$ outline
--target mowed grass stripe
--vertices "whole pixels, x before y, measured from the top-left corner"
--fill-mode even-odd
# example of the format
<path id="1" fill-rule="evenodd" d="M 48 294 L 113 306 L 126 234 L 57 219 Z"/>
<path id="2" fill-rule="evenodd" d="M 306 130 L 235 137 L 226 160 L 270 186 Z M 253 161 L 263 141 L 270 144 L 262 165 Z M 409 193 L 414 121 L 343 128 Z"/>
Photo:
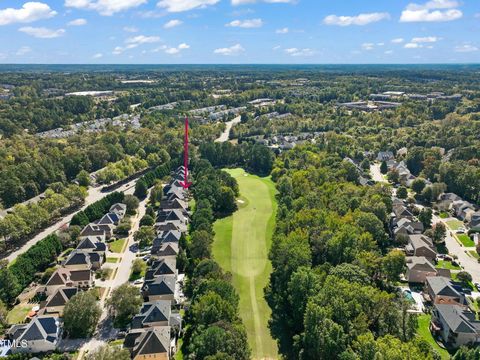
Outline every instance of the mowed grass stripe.
<path id="1" fill-rule="evenodd" d="M 269 178 L 261 178 L 252 175 L 244 176 L 247 174 L 241 169 L 227 170 L 238 181 L 241 195 L 246 201 L 232 216 L 219 220 L 214 224 L 215 240 L 213 247 L 213 256 L 225 270 L 232 272 L 234 285 L 240 296 L 240 315 L 246 327 L 253 358 L 258 359 L 274 359 L 278 357 L 276 344 L 270 335 L 267 323 L 271 312 L 264 299 L 264 288 L 267 284 L 272 270 L 268 257 L 277 206 L 275 199 L 275 186 Z"/>

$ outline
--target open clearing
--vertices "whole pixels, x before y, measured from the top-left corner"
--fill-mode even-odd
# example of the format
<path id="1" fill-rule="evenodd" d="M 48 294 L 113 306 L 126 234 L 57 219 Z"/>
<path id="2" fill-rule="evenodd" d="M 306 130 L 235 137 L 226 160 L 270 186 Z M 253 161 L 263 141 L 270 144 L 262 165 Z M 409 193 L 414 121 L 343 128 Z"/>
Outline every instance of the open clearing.
<path id="1" fill-rule="evenodd" d="M 267 285 L 272 268 L 268 260 L 268 256 L 275 219 L 276 209 L 275 190 L 273 182 L 268 178 L 261 178 L 257 176 L 247 175 L 243 169 L 225 170 L 238 180 L 242 202 L 239 204 L 239 208 L 232 216 L 216 221 L 214 225 L 215 239 L 213 246 L 213 253 L 214 257 L 224 269 L 231 272 L 233 276 L 233 283 L 240 296 L 240 315 L 247 329 L 249 343 L 252 349 L 252 359 L 274 359 L 278 358 L 276 342 L 271 338 L 267 323 L 271 312 L 264 298 L 263 288 Z"/>

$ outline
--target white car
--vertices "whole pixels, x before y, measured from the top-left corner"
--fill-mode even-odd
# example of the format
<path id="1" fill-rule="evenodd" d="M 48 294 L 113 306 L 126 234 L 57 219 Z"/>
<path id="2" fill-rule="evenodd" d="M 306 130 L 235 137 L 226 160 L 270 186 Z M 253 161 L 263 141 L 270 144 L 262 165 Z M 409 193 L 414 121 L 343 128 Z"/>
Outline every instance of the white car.
<path id="1" fill-rule="evenodd" d="M 141 279 L 138 279 L 133 282 L 134 285 L 139 285 L 143 284 L 144 281 L 142 277 Z"/>

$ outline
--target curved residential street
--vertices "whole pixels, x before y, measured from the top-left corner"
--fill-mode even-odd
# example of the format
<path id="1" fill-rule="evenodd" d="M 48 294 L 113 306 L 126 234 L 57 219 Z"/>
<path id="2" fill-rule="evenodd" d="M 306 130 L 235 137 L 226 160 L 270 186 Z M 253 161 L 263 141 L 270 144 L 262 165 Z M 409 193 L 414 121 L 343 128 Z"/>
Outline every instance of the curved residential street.
<path id="1" fill-rule="evenodd" d="M 220 135 L 221 136 L 214 141 L 216 142 L 224 142 L 228 141 L 231 129 L 235 123 L 236 124 L 239 123 L 241 120 L 241 116 L 238 116 L 236 117 L 230 121 L 225 123 L 226 125 L 225 131 Z"/>
<path id="2" fill-rule="evenodd" d="M 90 187 L 88 191 L 88 195 L 82 208 L 64 217 L 52 225 L 43 230 L 25 243 L 18 249 L 8 255 L 5 259 L 9 262 L 13 261 L 16 257 L 25 252 L 39 241 L 58 230 L 66 225 L 68 225 L 74 215 L 88 206 L 109 194 L 115 191 L 123 192 L 126 194 L 133 194 L 135 184 L 138 179 L 133 179 L 133 180 L 114 190 L 103 192 L 101 190 L 102 186 L 96 187 Z"/>

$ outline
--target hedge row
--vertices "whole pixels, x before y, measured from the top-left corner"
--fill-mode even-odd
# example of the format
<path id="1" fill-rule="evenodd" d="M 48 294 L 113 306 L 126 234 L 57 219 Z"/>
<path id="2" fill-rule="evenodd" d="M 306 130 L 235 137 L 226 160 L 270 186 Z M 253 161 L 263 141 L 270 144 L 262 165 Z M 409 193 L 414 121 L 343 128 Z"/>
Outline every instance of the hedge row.
<path id="1" fill-rule="evenodd" d="M 70 225 L 78 225 L 83 227 L 96 220 L 101 218 L 104 214 L 108 212 L 109 209 L 113 204 L 124 201 L 124 193 L 120 192 L 113 192 L 100 200 L 90 205 L 83 210 L 74 215 L 71 221 Z"/>

